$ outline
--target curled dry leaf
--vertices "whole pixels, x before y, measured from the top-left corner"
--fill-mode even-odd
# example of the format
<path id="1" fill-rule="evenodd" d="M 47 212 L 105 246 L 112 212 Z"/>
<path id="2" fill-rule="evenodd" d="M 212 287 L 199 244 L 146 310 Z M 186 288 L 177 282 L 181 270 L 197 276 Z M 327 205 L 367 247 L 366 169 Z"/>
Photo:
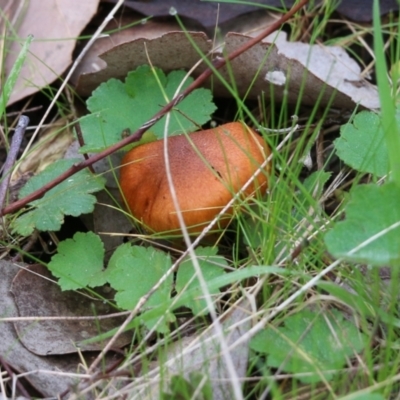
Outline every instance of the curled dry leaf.
<path id="1" fill-rule="evenodd" d="M 138 15 L 136 16 L 130 16 L 130 19 L 124 18 L 120 21 L 111 21 L 107 26 L 105 31 L 119 29 L 108 35 L 103 36 L 96 40 L 94 44 L 90 48 L 83 59 L 75 70 L 71 78 L 71 82 L 76 85 L 81 75 L 102 70 L 107 67 L 107 63 L 98 56 L 117 46 L 141 38 L 145 38 L 150 40 L 155 39 L 168 32 L 180 30 L 179 25 L 175 21 L 159 23 L 151 20 L 147 21 Z M 130 26 L 134 20 L 138 23 L 134 26 Z M 128 28 L 123 27 L 129 24 Z"/>
<path id="2" fill-rule="evenodd" d="M 116 46 L 106 52 L 99 57 L 108 65 L 99 71 L 93 70 L 76 78 L 77 85 L 76 89 L 78 93 L 83 96 L 89 96 L 96 87 L 101 83 L 113 78 L 124 79 L 129 72 L 136 69 L 139 65 L 149 64 L 149 60 L 151 60 L 152 65 L 160 67 L 165 73 L 175 70 L 182 69 L 190 69 L 201 58 L 183 32 L 169 32 L 154 39 L 143 37 Z M 203 54 L 207 54 L 211 48 L 211 43 L 206 34 L 198 32 L 191 32 L 190 35 L 195 44 Z"/>
<path id="3" fill-rule="evenodd" d="M 311 45 L 298 42 L 287 42 L 285 32 L 277 35 L 271 35 L 232 61 L 232 68 L 239 93 L 243 96 L 248 91 L 253 79 L 257 77 L 250 89 L 248 96 L 254 98 L 262 93 L 268 96 L 273 85 L 274 100 L 281 100 L 287 92 L 289 102 L 297 103 L 299 96 L 302 96 L 302 104 L 315 105 L 318 100 L 320 105 L 332 104 L 336 108 L 353 108 L 357 103 L 368 109 L 380 108 L 377 88 L 362 77 L 360 67 L 341 47 L 334 46 Z M 226 38 L 226 48 L 227 54 L 238 48 L 249 40 L 247 36 L 233 33 L 229 33 Z M 220 94 L 224 94 L 225 90 L 221 82 L 215 81 L 216 89 Z M 222 73 L 228 80 L 228 75 L 225 68 Z"/>
<path id="4" fill-rule="evenodd" d="M 285 94 L 290 103 L 297 103 L 300 95 L 303 104 L 313 105 L 318 101 L 321 106 L 331 104 L 338 108 L 353 108 L 357 104 L 369 109 L 379 108 L 378 90 L 361 76 L 360 67 L 342 48 L 335 46 L 310 45 L 303 43 L 289 43 L 283 33 L 266 39 L 231 62 L 231 68 L 237 90 L 240 96 L 246 96 L 253 99 L 262 94 L 267 98 L 273 92 L 275 100 L 280 100 Z M 183 32 L 169 32 L 153 39 L 141 38 L 116 46 L 99 57 L 108 65 L 104 69 L 83 74 L 77 78 L 77 92 L 83 96 L 89 96 L 99 84 L 111 78 L 124 79 L 128 72 L 144 64 L 150 59 L 152 64 L 168 72 L 175 69 L 190 69 L 201 57 Z M 212 51 L 212 43 L 204 33 L 190 32 L 191 38 L 203 54 L 211 54 L 214 58 L 222 55 Z M 225 51 L 229 53 L 248 41 L 250 37 L 242 34 L 230 33 L 225 37 Z M 213 77 L 213 88 L 215 96 L 231 96 L 222 83 Z M 219 71 L 228 82 L 232 81 L 226 68 Z M 204 63 L 195 69 L 193 75 L 198 76 L 205 68 Z"/>
<path id="5" fill-rule="evenodd" d="M 29 54 L 8 103 L 11 104 L 37 91 L 56 80 L 66 69 L 70 65 L 77 38 L 97 10 L 99 0 L 88 0 L 84 1 L 76 0 L 31 0 L 27 2 L 20 0 L 14 0 L 19 6 L 18 10 L 13 13 L 13 20 L 10 21 L 16 31 L 15 35 L 9 36 L 9 41 L 6 45 L 8 49 L 5 65 L 7 75 L 11 69 L 19 52 L 21 47 L 20 43 L 26 39 L 28 35 L 34 35 L 34 41 L 31 45 Z"/>

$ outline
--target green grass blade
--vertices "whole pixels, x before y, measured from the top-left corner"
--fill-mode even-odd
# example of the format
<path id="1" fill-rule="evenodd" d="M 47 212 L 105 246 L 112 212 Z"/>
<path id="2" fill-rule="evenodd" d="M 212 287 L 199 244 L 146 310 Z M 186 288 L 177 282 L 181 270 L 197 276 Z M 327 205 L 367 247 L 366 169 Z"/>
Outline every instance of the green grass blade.
<path id="1" fill-rule="evenodd" d="M 391 173 L 391 179 L 400 187 L 400 158 L 397 156 L 400 149 L 400 138 L 395 116 L 396 114 L 395 101 L 392 95 L 387 76 L 387 65 L 386 65 L 381 23 L 380 19 L 379 4 L 378 0 L 374 0 L 373 16 L 374 38 L 374 52 L 376 56 L 376 72 L 379 96 L 381 104 L 382 123 L 389 152 L 389 156 Z"/>
<path id="2" fill-rule="evenodd" d="M 31 43 L 33 39 L 33 35 L 29 35 L 25 41 L 19 54 L 16 60 L 4 85 L 0 98 L 0 119 L 5 112 L 6 107 L 11 94 L 14 88 L 16 82 L 23 66 Z"/>

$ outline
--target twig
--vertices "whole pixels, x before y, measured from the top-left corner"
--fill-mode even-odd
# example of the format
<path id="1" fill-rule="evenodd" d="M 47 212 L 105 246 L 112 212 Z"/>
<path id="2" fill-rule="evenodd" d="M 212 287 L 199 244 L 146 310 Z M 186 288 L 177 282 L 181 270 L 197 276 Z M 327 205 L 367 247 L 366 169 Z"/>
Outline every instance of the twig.
<path id="1" fill-rule="evenodd" d="M 15 263 L 21 260 L 23 255 L 24 254 L 28 254 L 32 247 L 33 247 L 37 240 L 39 235 L 39 231 L 37 230 L 36 229 L 30 237 L 27 243 L 23 246 L 22 251 L 19 250 L 15 256 L 11 259 L 11 262 Z"/>
<path id="2" fill-rule="evenodd" d="M 20 380 L 16 379 L 14 372 L 13 372 L 8 363 L 0 354 L 0 363 L 1 365 L 7 372 L 12 381 L 15 379 L 15 383 L 21 395 L 25 397 L 26 399 L 30 399 L 31 397 L 26 390 L 22 384 Z"/>
<path id="3" fill-rule="evenodd" d="M 76 122 L 75 124 L 75 128 L 78 141 L 80 147 L 83 147 L 85 144 L 81 129 L 79 122 Z M 92 165 L 89 165 L 88 168 L 90 171 L 90 172 L 94 174 L 95 172 Z M 83 155 L 85 159 L 86 160 L 90 159 L 89 158 L 88 154 L 85 152 Z"/>
<path id="4" fill-rule="evenodd" d="M 40 105 L 38 106 L 37 106 L 29 108 L 25 108 L 23 111 L 25 113 L 30 113 L 38 111 L 42 109 L 43 107 L 44 106 Z M 22 112 L 20 111 L 15 111 L 13 112 L 7 112 L 7 117 L 11 117 L 19 115 Z"/>
<path id="5" fill-rule="evenodd" d="M 11 170 L 15 163 L 22 141 L 25 131 L 29 123 L 29 119 L 26 115 L 21 115 L 14 133 L 6 161 L 5 160 L 3 171 L 3 179 L 0 185 L 0 207 L 3 207 L 10 181 L 11 177 Z"/>
<path id="6" fill-rule="evenodd" d="M 20 209 L 30 202 L 41 198 L 45 193 L 76 173 L 128 145 L 141 139 L 144 133 L 162 118 L 168 112 L 208 79 L 212 75 L 214 70 L 212 68 L 208 68 L 180 94 L 174 98 L 148 121 L 141 126 L 135 133 L 97 154 L 92 156 L 88 159 L 74 165 L 62 174 L 39 189 L 22 199 L 15 202 L 1 210 L 0 217 L 16 211 Z M 225 58 L 219 58 L 213 62 L 213 68 L 219 69 L 249 49 L 270 34 L 278 29 L 287 21 L 299 10 L 308 3 L 308 0 L 303 0 L 295 6 L 278 20 L 263 31 L 260 35 L 251 39 L 242 46 L 231 53 Z"/>

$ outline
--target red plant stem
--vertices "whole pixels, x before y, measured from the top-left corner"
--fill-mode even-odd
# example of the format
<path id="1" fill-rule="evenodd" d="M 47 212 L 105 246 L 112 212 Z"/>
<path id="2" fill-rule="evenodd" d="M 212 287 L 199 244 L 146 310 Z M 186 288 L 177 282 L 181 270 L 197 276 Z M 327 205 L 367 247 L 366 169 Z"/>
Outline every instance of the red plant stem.
<path id="1" fill-rule="evenodd" d="M 29 203 L 42 197 L 45 193 L 76 173 L 119 150 L 129 144 L 140 140 L 145 132 L 161 119 L 164 115 L 170 111 L 180 102 L 209 78 L 213 73 L 213 69 L 208 68 L 191 83 L 184 91 L 174 98 L 148 121 L 139 128 L 135 133 L 130 136 L 111 146 L 105 150 L 81 162 L 74 165 L 59 176 L 31 194 L 7 206 L 0 211 L 0 217 L 13 212 L 17 211 Z M 278 29 L 298 11 L 309 2 L 307 0 L 302 0 L 278 20 L 263 31 L 256 37 L 251 39 L 245 44 L 231 53 L 225 58 L 217 59 L 213 64 L 214 69 L 219 69 L 224 66 L 227 62 L 232 60 L 248 50 L 267 36 Z"/>

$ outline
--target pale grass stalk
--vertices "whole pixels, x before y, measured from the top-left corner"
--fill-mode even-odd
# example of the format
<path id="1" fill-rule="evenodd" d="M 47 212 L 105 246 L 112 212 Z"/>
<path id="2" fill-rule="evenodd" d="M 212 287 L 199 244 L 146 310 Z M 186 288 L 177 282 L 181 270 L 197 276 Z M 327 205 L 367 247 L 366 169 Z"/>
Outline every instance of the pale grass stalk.
<path id="1" fill-rule="evenodd" d="M 0 372 L 0 393 L 7 393 L 5 386 L 5 384 L 10 379 L 6 370 L 5 372 L 4 370 Z"/>
<path id="2" fill-rule="evenodd" d="M 31 375 L 38 374 L 42 374 L 66 377 L 84 379 L 90 379 L 91 375 L 87 374 L 83 374 L 68 372 L 56 371 L 37 369 L 15 375 L 17 379 L 26 377 Z"/>
<path id="3" fill-rule="evenodd" d="M 208 311 L 213 321 L 213 328 L 222 350 L 222 354 L 229 374 L 234 397 L 237 400 L 243 399 L 243 394 L 236 370 L 224 336 L 222 325 L 217 315 L 212 298 L 207 286 L 207 283 L 202 273 L 200 265 L 198 260 L 183 217 L 177 196 L 171 173 L 168 150 L 168 129 L 171 114 L 167 112 L 164 130 L 164 156 L 167 178 L 170 192 L 183 237 L 197 277 L 207 306 Z M 189 75 L 187 74 L 178 87 L 173 97 L 178 96 L 182 86 Z"/>
<path id="4" fill-rule="evenodd" d="M 42 317 L 42 316 L 18 317 L 8 317 L 0 318 L 0 322 L 13 322 L 32 321 L 36 322 L 41 321 L 79 321 L 79 320 L 83 321 L 94 320 L 94 321 L 101 320 L 129 315 L 130 311 L 121 312 L 104 315 L 92 316 L 70 317 L 46 316 Z"/>
<path id="5" fill-rule="evenodd" d="M 243 394 L 236 370 L 224 336 L 222 325 L 219 320 L 210 294 L 207 285 L 206 281 L 202 273 L 201 268 L 195 253 L 179 204 L 171 173 L 168 151 L 168 129 L 170 118 L 170 113 L 167 113 L 164 131 L 164 155 L 167 178 L 171 195 L 179 222 L 183 237 L 197 277 L 199 281 L 200 285 L 208 310 L 213 322 L 213 329 L 214 329 L 222 350 L 222 354 L 228 371 L 233 392 L 232 393 L 235 399 L 239 400 L 243 399 Z M 179 87 L 177 91 L 176 96 L 179 92 Z"/>

